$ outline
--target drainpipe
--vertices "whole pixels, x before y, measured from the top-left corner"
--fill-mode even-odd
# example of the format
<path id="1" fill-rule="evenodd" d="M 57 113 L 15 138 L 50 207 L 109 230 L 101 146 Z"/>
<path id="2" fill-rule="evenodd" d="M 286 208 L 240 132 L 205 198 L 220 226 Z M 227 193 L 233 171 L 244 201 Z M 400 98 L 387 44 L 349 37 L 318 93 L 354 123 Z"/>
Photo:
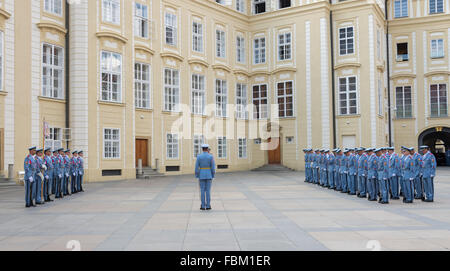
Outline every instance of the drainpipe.
<path id="1" fill-rule="evenodd" d="M 330 37 L 331 57 L 331 63 L 332 83 L 332 106 L 333 126 L 333 145 L 335 149 L 337 147 L 336 134 L 337 131 L 336 126 L 336 114 L 335 93 L 335 79 L 334 58 L 334 43 L 333 32 L 334 34 L 333 27 L 333 17 L 331 8 L 332 2 L 332 0 L 330 0 Z"/>
<path id="2" fill-rule="evenodd" d="M 392 123 L 391 102 L 391 98 L 390 77 L 390 68 L 389 41 L 389 35 L 388 14 L 388 2 L 389 1 L 385 0 L 385 10 L 386 30 L 386 53 L 387 59 L 386 57 L 387 75 L 387 81 L 388 101 L 388 128 L 389 146 L 393 147 L 392 146 Z"/>
<path id="3" fill-rule="evenodd" d="M 67 32 L 65 36 L 65 102 L 66 100 L 65 107 L 65 128 L 70 128 L 70 113 L 69 115 L 70 109 L 70 65 L 70 30 L 70 5 L 67 1 L 65 4 L 65 27 Z M 69 146 L 69 141 L 66 141 L 66 148 L 70 147 Z"/>

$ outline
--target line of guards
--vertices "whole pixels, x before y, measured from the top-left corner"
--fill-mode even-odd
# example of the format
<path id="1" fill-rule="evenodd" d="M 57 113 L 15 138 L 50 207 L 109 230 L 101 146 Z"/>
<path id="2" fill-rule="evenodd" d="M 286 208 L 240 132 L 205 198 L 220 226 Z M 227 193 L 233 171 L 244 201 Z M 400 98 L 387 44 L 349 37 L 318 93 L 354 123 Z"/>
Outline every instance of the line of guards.
<path id="1" fill-rule="evenodd" d="M 331 151 L 327 149 L 304 149 L 305 157 L 305 182 L 312 183 L 363 198 L 368 197 L 368 201 L 376 201 L 379 196 L 379 203 L 385 204 L 389 203 L 389 197 L 394 200 L 398 200 L 403 195 L 403 203 L 412 203 L 414 198 L 427 202 L 434 202 L 434 179 L 436 171 L 436 160 L 428 146 L 422 146 L 418 149 L 421 153 L 415 152 L 413 147 L 409 148 L 401 146 L 401 155 L 395 153 L 394 147 L 376 148 L 359 148 L 342 150 L 338 148 Z"/>
<path id="2" fill-rule="evenodd" d="M 80 192 L 84 192 L 82 186 L 84 171 L 83 151 L 73 151 L 70 158 L 70 150 L 61 148 L 53 151 L 53 156 L 51 148 L 41 149 L 34 147 L 30 147 L 29 152 L 24 161 L 25 177 L 24 175 L 25 197 L 26 207 L 35 207 L 44 203 L 53 201 L 49 195 L 55 195 L 55 198 L 62 198 L 69 195 Z M 69 194 L 69 181 L 71 190 Z"/>

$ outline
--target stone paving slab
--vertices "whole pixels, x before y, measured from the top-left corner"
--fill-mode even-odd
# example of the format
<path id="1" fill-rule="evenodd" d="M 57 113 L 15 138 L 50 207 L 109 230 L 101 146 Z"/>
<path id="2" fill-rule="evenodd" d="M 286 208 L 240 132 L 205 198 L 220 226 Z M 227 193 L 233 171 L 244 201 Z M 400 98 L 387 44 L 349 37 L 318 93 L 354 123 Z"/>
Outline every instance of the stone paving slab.
<path id="1" fill-rule="evenodd" d="M 262 172 L 255 171 L 218 174 L 213 184 L 212 197 L 212 211 L 199 211 L 200 202 L 198 184 L 191 176 L 174 176 L 158 177 L 147 180 L 133 180 L 84 184 L 86 193 L 81 193 L 34 208 L 24 208 L 23 187 L 0 187 L 0 250 L 37 250 L 41 251 L 56 250 L 70 250 L 69 241 L 79 241 L 82 250 L 136 250 L 140 251 L 165 250 L 170 251 L 189 250 L 245 250 L 370 250 L 368 242 L 377 242 L 382 250 L 450 250 L 450 169 L 440 168 L 435 181 L 436 198 L 434 204 L 417 201 L 407 206 L 400 201 L 391 201 L 389 205 L 382 205 L 304 182 L 303 172 L 284 171 Z"/>

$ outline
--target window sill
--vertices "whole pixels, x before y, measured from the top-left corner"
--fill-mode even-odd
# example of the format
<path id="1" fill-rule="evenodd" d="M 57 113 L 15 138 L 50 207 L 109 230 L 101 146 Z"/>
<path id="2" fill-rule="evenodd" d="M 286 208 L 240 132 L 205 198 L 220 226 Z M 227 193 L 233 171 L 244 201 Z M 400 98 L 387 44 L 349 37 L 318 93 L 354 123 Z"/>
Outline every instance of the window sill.
<path id="1" fill-rule="evenodd" d="M 149 108 L 140 108 L 136 107 L 135 110 L 135 111 L 144 112 L 153 112 L 153 109 Z"/>
<path id="2" fill-rule="evenodd" d="M 61 103 L 65 104 L 67 100 L 59 98 L 54 98 L 42 96 L 38 96 L 38 100 L 42 101 L 46 101 L 53 102 Z"/>
<path id="3" fill-rule="evenodd" d="M 447 119 L 449 119 L 450 117 L 448 116 L 430 116 L 426 119 L 432 120 Z"/>
<path id="4" fill-rule="evenodd" d="M 392 120 L 397 121 L 407 121 L 414 120 L 417 118 L 413 117 L 409 117 L 399 118 L 396 117 Z"/>
<path id="5" fill-rule="evenodd" d="M 8 94 L 8 92 L 2 91 L 0 91 L 0 96 L 7 96 Z"/>
<path id="6" fill-rule="evenodd" d="M 163 114 L 170 115 L 181 115 L 184 113 L 180 111 L 168 111 L 164 110 L 160 112 Z"/>
<path id="7" fill-rule="evenodd" d="M 359 114 L 351 114 L 347 115 L 337 115 L 336 118 L 359 118 L 362 116 Z"/>
<path id="8" fill-rule="evenodd" d="M 292 116 L 288 117 L 279 117 L 275 119 L 282 120 L 296 120 L 296 117 Z"/>
<path id="9" fill-rule="evenodd" d="M 435 59 L 442 59 L 446 57 L 444 56 L 438 56 L 434 57 L 430 57 L 430 59 L 434 60 Z"/>
<path id="10" fill-rule="evenodd" d="M 121 107 L 125 107 L 127 105 L 124 103 L 118 102 L 106 101 L 98 100 L 98 104 L 104 105 L 108 105 Z"/>

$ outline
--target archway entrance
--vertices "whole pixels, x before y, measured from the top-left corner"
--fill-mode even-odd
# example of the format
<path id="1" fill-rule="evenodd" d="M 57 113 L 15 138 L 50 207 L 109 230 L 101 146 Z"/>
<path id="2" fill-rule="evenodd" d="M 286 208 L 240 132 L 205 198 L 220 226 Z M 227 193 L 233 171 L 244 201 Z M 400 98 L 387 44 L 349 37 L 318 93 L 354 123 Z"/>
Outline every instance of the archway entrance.
<path id="1" fill-rule="evenodd" d="M 419 137 L 419 146 L 423 145 L 427 145 L 430 147 L 431 151 L 436 157 L 437 162 L 438 166 L 450 166 L 450 127 L 436 127 L 425 130 Z"/>

